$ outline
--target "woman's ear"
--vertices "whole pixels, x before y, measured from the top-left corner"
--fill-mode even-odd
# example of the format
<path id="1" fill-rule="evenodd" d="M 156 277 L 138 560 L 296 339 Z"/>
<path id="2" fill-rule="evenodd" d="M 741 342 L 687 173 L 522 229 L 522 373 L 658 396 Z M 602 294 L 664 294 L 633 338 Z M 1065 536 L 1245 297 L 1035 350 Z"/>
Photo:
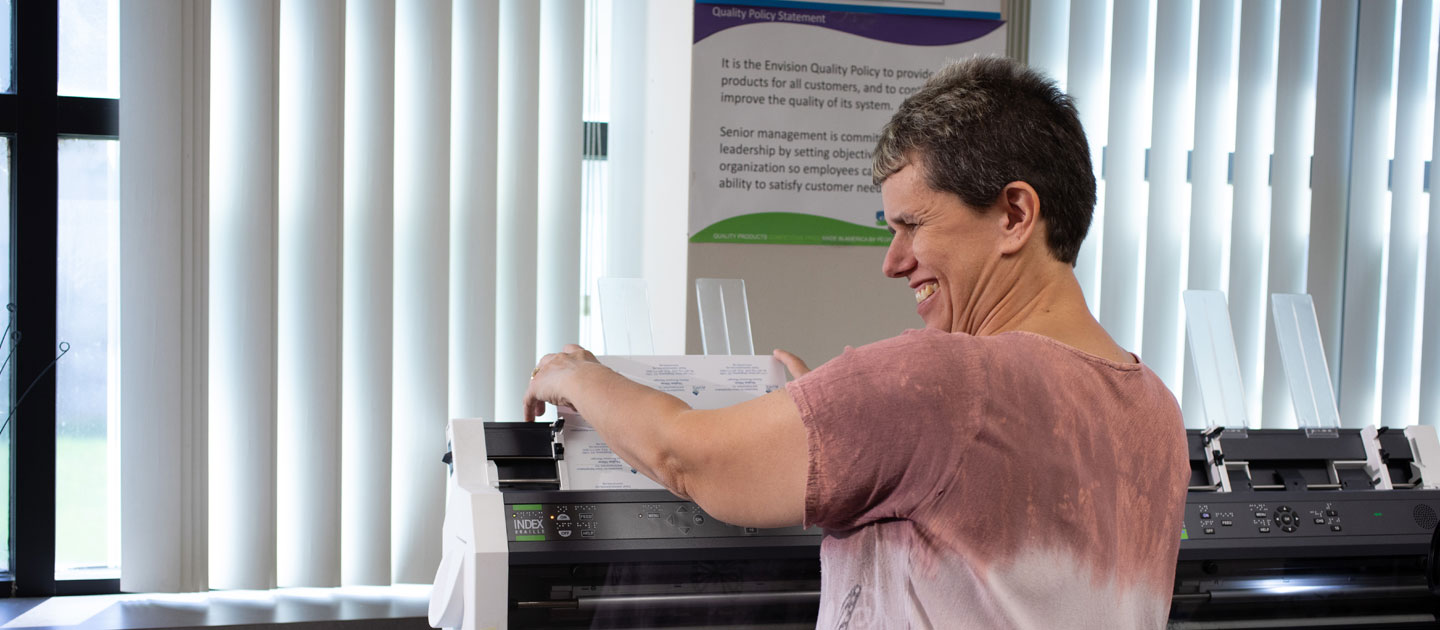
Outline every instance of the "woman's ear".
<path id="1" fill-rule="evenodd" d="M 1038 195 L 1032 186 L 1022 181 L 1008 183 L 1002 190 L 999 201 L 1002 221 L 1001 230 L 1002 235 L 1001 254 L 1015 254 L 1021 251 L 1032 237 L 1040 219 L 1040 204 Z"/>

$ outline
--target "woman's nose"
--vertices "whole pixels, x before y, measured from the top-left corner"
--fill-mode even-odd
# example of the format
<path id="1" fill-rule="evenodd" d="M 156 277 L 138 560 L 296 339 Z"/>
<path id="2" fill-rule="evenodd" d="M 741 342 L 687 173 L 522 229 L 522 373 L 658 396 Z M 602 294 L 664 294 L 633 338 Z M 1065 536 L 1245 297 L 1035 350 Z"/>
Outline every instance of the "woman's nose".
<path id="1" fill-rule="evenodd" d="M 887 277 L 898 278 L 906 276 L 914 268 L 914 261 L 908 244 L 902 236 L 897 234 L 889 246 L 882 267 L 882 271 Z"/>

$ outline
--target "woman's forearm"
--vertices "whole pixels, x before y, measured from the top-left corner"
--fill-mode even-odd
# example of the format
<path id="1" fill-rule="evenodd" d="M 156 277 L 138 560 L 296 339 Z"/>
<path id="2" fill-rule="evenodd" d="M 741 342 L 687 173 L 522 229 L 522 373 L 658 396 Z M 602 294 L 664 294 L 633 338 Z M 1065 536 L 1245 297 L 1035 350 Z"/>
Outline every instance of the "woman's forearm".
<path id="1" fill-rule="evenodd" d="M 576 345 L 567 345 L 562 351 L 542 357 L 531 377 L 523 403 L 526 420 L 532 420 L 549 405 L 565 405 L 575 409 L 596 428 L 611 450 L 637 470 L 679 495 L 697 502 L 710 516 L 736 524 L 757 527 L 775 527 L 802 522 L 807 473 L 807 439 L 798 409 L 784 389 L 723 409 L 693 410 L 683 400 L 632 381 L 599 363 L 591 353 Z"/>
<path id="2" fill-rule="evenodd" d="M 676 448 L 676 430 L 683 415 L 691 409 L 688 404 L 675 397 L 637 383 L 598 363 L 585 363 L 572 367 L 562 386 L 567 401 L 592 425 L 598 430 L 611 450 L 642 473 L 674 491 L 683 492 L 677 473 Z"/>

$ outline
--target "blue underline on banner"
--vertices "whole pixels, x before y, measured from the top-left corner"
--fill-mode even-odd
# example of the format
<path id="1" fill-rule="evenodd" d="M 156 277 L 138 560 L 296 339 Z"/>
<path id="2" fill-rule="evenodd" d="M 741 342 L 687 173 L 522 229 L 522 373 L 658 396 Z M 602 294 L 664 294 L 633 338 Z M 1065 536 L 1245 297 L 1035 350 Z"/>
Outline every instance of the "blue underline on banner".
<path id="1" fill-rule="evenodd" d="M 932 17 L 957 18 L 1001 21 L 1001 14 L 996 12 L 932 9 L 901 7 L 888 7 L 868 5 L 856 5 L 790 0 L 696 0 L 697 4 L 709 4 L 821 10 L 844 12 L 923 16 Z"/>

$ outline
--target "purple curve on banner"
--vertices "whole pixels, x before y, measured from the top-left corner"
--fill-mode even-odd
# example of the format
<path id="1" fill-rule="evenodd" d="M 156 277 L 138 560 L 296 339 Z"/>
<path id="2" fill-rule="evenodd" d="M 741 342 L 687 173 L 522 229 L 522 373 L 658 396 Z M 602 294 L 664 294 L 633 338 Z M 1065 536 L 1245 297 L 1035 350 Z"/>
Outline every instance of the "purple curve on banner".
<path id="1" fill-rule="evenodd" d="M 925 46 L 951 45 L 977 39 L 1001 27 L 1005 23 L 1000 20 L 851 12 L 797 8 L 787 9 L 765 8 L 731 5 L 697 4 L 695 8 L 694 41 L 698 42 L 711 35 L 730 28 L 758 23 L 784 23 L 808 25 L 835 30 L 890 43 Z"/>

